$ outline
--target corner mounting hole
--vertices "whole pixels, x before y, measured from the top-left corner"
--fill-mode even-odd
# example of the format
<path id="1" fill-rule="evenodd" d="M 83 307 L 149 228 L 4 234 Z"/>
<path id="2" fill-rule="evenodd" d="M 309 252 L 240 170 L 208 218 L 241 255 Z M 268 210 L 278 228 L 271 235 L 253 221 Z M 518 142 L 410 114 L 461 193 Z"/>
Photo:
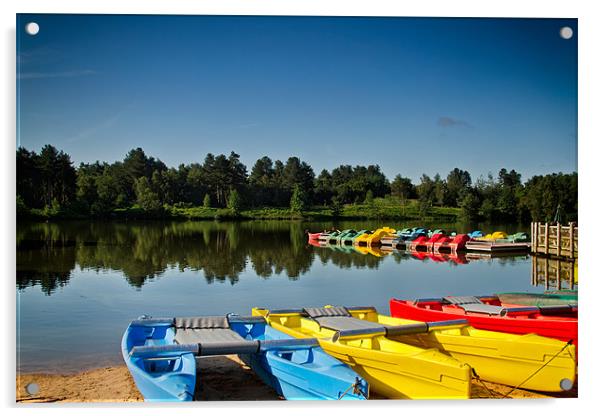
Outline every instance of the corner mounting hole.
<path id="1" fill-rule="evenodd" d="M 26 33 L 32 36 L 37 35 L 40 29 L 39 25 L 35 22 L 31 22 L 27 24 L 25 28 Z"/>
<path id="2" fill-rule="evenodd" d="M 560 28 L 560 35 L 562 38 L 567 40 L 572 38 L 573 36 L 573 31 L 571 27 L 567 26 Z"/>
<path id="3" fill-rule="evenodd" d="M 38 384 L 36 383 L 30 383 L 25 386 L 25 388 L 26 392 L 30 395 L 34 395 L 38 393 L 40 389 Z"/>

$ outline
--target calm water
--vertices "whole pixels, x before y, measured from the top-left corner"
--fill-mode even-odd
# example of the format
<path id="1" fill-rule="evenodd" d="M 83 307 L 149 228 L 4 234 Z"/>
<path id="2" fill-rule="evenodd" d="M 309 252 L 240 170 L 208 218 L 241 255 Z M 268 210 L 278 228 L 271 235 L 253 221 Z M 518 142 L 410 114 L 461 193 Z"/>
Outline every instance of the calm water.
<path id="1" fill-rule="evenodd" d="M 532 259 L 527 255 L 489 259 L 460 258 L 453 261 L 437 259 L 419 259 L 407 253 L 398 251 L 382 256 L 340 251 L 308 245 L 303 230 L 320 231 L 332 223 L 268 222 L 217 223 L 211 222 L 132 223 L 74 222 L 63 224 L 19 224 L 17 232 L 17 321 L 19 355 L 17 365 L 19 371 L 76 371 L 87 368 L 121 363 L 120 338 L 129 321 L 143 314 L 166 316 L 237 313 L 249 314 L 252 306 L 276 308 L 311 306 L 321 306 L 327 304 L 374 306 L 381 312 L 388 313 L 388 299 L 393 296 L 407 298 L 470 294 L 483 295 L 501 291 L 543 291 L 545 287 L 532 284 Z M 358 222 L 335 224 L 339 228 L 377 228 L 381 223 Z M 469 231 L 469 226 L 437 224 L 430 227 Z M 505 227 L 482 226 L 485 231 L 501 230 Z M 527 231 L 514 226 L 505 228 L 508 232 Z M 388 223 L 394 227 L 419 225 Z"/>

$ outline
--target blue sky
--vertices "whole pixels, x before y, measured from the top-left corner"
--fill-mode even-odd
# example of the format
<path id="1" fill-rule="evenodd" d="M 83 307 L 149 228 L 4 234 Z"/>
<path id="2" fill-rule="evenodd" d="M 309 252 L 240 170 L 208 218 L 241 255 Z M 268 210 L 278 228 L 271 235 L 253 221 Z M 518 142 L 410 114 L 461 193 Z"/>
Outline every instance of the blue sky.
<path id="1" fill-rule="evenodd" d="M 121 160 L 130 148 L 140 147 L 169 166 L 202 161 L 207 153 L 238 152 L 249 170 L 257 159 L 265 155 L 283 160 L 294 154 L 312 165 L 316 173 L 343 164 L 379 164 L 390 180 L 399 173 L 416 181 L 422 173 L 446 175 L 454 166 L 470 171 L 474 179 L 504 167 L 520 171 L 525 179 L 533 175 L 577 170 L 577 19 L 325 18 L 321 17 L 135 16 L 98 15 L 17 15 L 18 144 L 37 151 L 48 142 L 70 154 L 74 163 Z M 38 22 L 41 31 L 32 37 L 22 29 L 30 21 Z M 564 25 L 573 28 L 574 36 L 567 40 L 558 33 Z"/>

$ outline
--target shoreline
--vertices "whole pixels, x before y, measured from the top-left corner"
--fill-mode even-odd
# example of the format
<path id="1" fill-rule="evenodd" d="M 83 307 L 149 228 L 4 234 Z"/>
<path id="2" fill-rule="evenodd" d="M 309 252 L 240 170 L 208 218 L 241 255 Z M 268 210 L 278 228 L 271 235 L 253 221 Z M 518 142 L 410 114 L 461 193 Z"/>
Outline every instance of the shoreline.
<path id="1" fill-rule="evenodd" d="M 16 402 L 21 404 L 34 403 L 78 402 L 142 402 L 143 398 L 137 389 L 125 364 L 86 370 L 75 373 L 19 373 L 16 378 Z M 235 355 L 208 357 L 198 361 L 198 368 L 203 374 L 202 381 L 204 387 L 195 393 L 194 401 L 264 401 L 283 400 L 271 388 L 266 385 Z M 511 387 L 488 382 L 473 380 L 471 399 L 499 399 L 510 392 L 509 399 L 578 398 L 578 382 L 569 392 L 557 393 L 538 392 L 520 389 L 512 391 Z M 25 390 L 25 386 L 31 382 L 39 385 L 39 393 L 29 396 Z M 386 399 L 372 393 L 369 399 L 373 400 Z"/>

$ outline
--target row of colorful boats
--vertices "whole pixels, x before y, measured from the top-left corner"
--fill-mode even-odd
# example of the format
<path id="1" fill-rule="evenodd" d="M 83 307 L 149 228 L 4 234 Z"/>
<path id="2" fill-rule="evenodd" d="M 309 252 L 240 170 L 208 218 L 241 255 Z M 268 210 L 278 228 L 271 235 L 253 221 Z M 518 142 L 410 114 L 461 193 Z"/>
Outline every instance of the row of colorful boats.
<path id="1" fill-rule="evenodd" d="M 475 297 L 461 296 L 413 300 L 390 299 L 390 316 L 378 313 L 374 307 L 354 307 L 332 306 L 291 309 L 253 308 L 249 317 L 235 315 L 202 317 L 154 318 L 144 316 L 130 323 L 122 339 L 123 357 L 141 393 L 149 401 L 185 401 L 193 399 L 198 382 L 196 359 L 206 356 L 236 354 L 285 399 L 364 400 L 373 392 L 389 398 L 420 399 L 469 399 L 474 378 L 521 388 L 553 392 L 572 389 L 577 373 L 577 306 L 575 293 L 574 301 L 562 294 L 549 294 L 553 304 L 538 305 L 504 303 L 502 296 Z"/>
<path id="2" fill-rule="evenodd" d="M 314 233 L 308 233 L 309 242 L 334 245 L 368 247 L 384 245 L 395 247 L 401 245 L 407 246 L 412 249 L 437 252 L 442 251 L 449 251 L 453 252 L 465 249 L 467 243 L 471 241 L 480 242 L 489 242 L 499 244 L 523 243 L 529 241 L 528 234 L 521 232 L 510 235 L 502 231 L 486 234 L 478 230 L 467 234 L 449 233 L 442 229 L 433 230 L 417 227 L 398 230 L 388 227 L 382 227 L 375 230 L 357 230 L 351 229 L 326 231 Z"/>

